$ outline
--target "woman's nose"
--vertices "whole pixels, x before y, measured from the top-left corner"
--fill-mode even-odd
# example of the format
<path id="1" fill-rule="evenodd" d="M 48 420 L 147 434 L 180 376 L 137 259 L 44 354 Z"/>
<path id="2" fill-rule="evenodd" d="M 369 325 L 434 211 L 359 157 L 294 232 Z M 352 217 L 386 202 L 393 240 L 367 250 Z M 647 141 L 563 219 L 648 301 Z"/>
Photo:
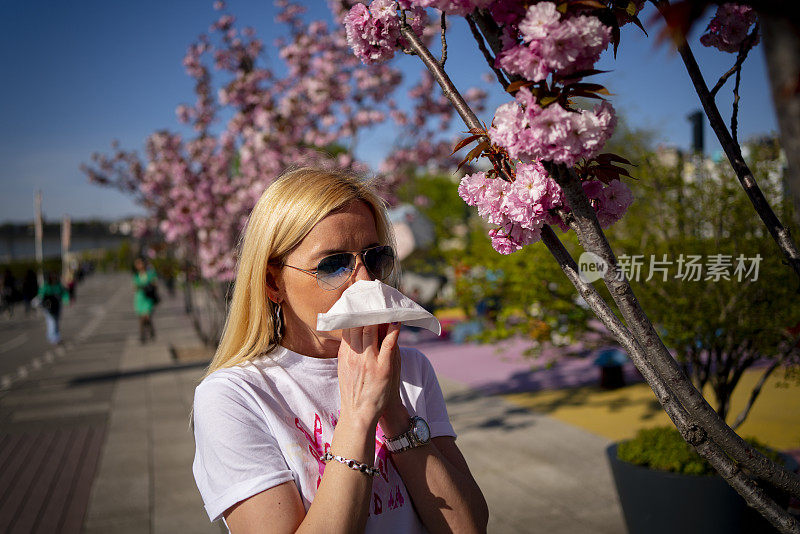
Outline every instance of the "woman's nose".
<path id="1" fill-rule="evenodd" d="M 361 280 L 372 281 L 374 279 L 364 264 L 362 255 L 358 255 L 356 258 L 356 263 L 354 269 L 353 282 Z"/>

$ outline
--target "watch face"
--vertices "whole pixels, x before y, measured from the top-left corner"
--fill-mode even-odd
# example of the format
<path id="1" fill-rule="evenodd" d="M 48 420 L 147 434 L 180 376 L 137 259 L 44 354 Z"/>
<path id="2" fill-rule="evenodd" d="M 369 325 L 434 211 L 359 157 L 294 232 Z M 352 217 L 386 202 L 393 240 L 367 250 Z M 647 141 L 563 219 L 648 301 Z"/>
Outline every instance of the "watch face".
<path id="1" fill-rule="evenodd" d="M 430 439 L 430 431 L 429 427 L 427 423 L 424 419 L 417 417 L 419 418 L 415 418 L 413 430 L 416 437 L 423 443 L 427 443 Z"/>

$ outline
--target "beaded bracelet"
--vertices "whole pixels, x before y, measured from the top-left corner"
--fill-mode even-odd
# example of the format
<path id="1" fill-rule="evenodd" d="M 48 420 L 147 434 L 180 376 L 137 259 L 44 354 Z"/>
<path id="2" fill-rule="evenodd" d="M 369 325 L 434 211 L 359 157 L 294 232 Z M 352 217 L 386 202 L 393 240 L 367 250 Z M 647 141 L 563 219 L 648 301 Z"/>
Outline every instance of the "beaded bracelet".
<path id="1" fill-rule="evenodd" d="M 371 467 L 364 463 L 359 462 L 353 459 L 347 459 L 340 456 L 331 454 L 330 452 L 327 452 L 320 457 L 320 461 L 326 462 L 332 460 L 339 462 L 354 470 L 358 471 L 370 476 L 374 476 L 380 472 L 377 468 Z"/>

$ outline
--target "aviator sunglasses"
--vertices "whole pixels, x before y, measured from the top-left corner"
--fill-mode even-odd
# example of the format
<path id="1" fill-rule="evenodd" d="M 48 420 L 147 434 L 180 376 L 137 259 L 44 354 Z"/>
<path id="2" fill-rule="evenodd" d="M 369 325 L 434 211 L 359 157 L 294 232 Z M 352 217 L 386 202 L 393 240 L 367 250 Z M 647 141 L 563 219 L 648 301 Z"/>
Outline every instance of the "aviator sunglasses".
<path id="1" fill-rule="evenodd" d="M 355 269 L 356 256 L 361 256 L 364 265 L 372 277 L 379 280 L 384 280 L 393 272 L 395 254 L 393 248 L 387 245 L 381 245 L 365 249 L 359 252 L 344 252 L 331 255 L 320 260 L 315 270 L 309 270 L 289 265 L 284 263 L 283 266 L 292 268 L 315 276 L 319 287 L 325 290 L 334 290 L 342 286 L 350 277 Z"/>

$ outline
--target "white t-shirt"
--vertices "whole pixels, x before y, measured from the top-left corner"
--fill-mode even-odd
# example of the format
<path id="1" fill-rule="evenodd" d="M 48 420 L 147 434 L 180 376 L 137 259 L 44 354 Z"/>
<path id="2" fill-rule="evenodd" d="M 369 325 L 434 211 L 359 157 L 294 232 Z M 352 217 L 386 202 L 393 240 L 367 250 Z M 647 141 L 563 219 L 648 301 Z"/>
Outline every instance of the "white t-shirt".
<path id="1" fill-rule="evenodd" d="M 232 505 L 269 488 L 293 479 L 308 511 L 326 466 L 318 458 L 329 449 L 339 412 L 340 402 L 337 373 L 338 358 L 323 359 L 304 356 L 279 346 L 269 354 L 242 366 L 220 369 L 205 378 L 196 388 L 194 400 L 194 430 L 196 445 L 193 473 L 210 519 L 215 522 Z M 366 532 L 416 533 L 426 531 L 418 518 L 402 480 L 389 459 L 389 453 L 382 441 L 383 431 L 377 426 L 375 465 L 381 472 L 374 477 Z M 401 400 L 411 415 L 419 415 L 429 423 L 432 437 L 456 435 L 449 421 L 442 393 L 433 369 L 427 357 L 416 349 L 401 347 Z"/>

